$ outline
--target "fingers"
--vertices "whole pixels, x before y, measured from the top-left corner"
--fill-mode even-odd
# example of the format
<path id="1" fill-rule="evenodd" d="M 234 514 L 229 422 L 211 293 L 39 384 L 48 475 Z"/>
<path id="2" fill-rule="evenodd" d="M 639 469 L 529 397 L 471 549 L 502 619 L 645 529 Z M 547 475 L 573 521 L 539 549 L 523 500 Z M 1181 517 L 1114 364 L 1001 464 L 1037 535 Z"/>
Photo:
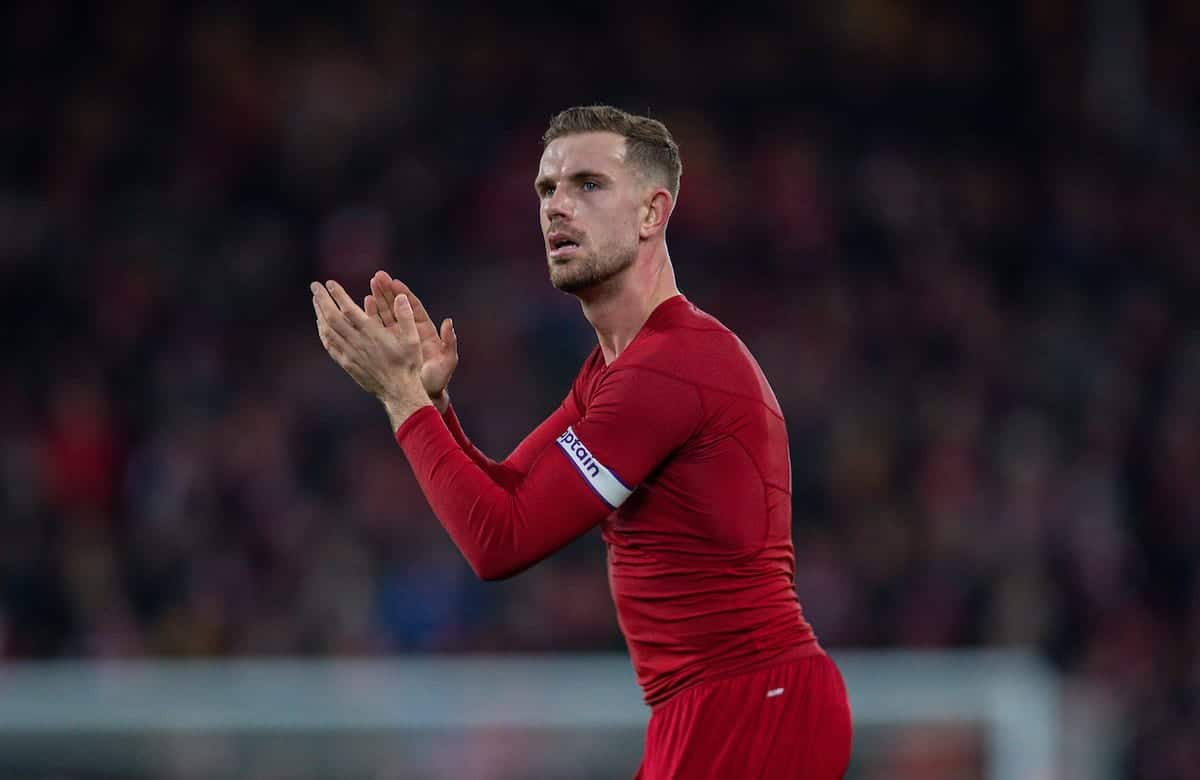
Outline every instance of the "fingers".
<path id="1" fill-rule="evenodd" d="M 343 316 L 354 328 L 362 328 L 368 321 L 366 314 L 349 296 L 339 283 L 331 280 L 326 283 L 326 287 L 330 296 L 340 309 Z"/>
<path id="2" fill-rule="evenodd" d="M 350 354 L 345 335 L 339 333 L 320 306 L 314 301 L 314 309 L 316 313 L 318 332 L 322 342 L 326 349 L 338 362 L 342 362 L 342 358 Z M 343 321 L 339 314 L 335 322 L 339 322 L 342 327 L 351 330 L 348 324 Z"/>
<path id="3" fill-rule="evenodd" d="M 379 302 L 378 311 L 381 320 L 385 326 L 390 326 L 396 321 L 392 310 L 395 297 L 392 287 L 391 277 L 385 271 L 378 271 L 370 281 L 370 287 L 374 298 Z"/>
<path id="4" fill-rule="evenodd" d="M 363 309 L 369 319 L 379 319 L 382 323 L 383 321 L 373 295 L 368 295 L 364 297 Z"/>
<path id="5" fill-rule="evenodd" d="M 320 308 L 314 302 L 314 308 L 317 314 L 317 328 L 320 339 L 327 352 L 343 367 L 347 366 L 350 362 L 351 351 L 344 337 L 331 327 Z"/>
<path id="6" fill-rule="evenodd" d="M 397 326 L 402 337 L 414 343 L 419 342 L 414 311 L 407 295 L 399 294 L 395 299 L 393 311 L 397 321 Z"/>
<path id="7" fill-rule="evenodd" d="M 318 295 L 318 291 L 324 292 L 322 287 L 315 285 L 313 303 L 317 321 L 318 334 L 322 344 L 332 359 L 361 387 L 369 392 L 375 393 L 378 389 L 378 383 L 369 362 L 364 362 L 364 353 L 353 344 L 364 339 L 364 334 L 353 327 L 344 315 L 327 295 Z"/>
<path id="8" fill-rule="evenodd" d="M 457 355 L 457 337 L 453 325 L 453 319 L 447 318 L 441 323 L 440 335 L 443 342 L 446 346 L 453 354 Z"/>
<path id="9" fill-rule="evenodd" d="M 430 316 L 420 300 L 405 283 L 399 280 L 391 280 L 391 291 L 398 296 L 403 295 L 408 297 L 416 321 L 429 320 L 432 326 L 432 322 Z"/>
<path id="10" fill-rule="evenodd" d="M 354 331 L 355 327 L 338 307 L 326 288 L 315 282 L 310 285 L 313 296 L 313 304 L 319 320 L 323 321 L 328 327 L 346 337 Z M 351 305 L 357 310 L 357 306 Z M 361 316 L 365 318 L 365 313 Z"/>
<path id="11" fill-rule="evenodd" d="M 318 334 L 322 344 L 328 353 L 340 362 L 340 357 L 345 354 L 344 345 L 341 340 L 323 320 L 318 319 L 317 324 Z"/>
<path id="12" fill-rule="evenodd" d="M 327 323 L 332 323 L 333 320 L 340 315 L 340 311 L 324 287 L 314 281 L 310 286 L 313 296 L 313 304 L 319 319 Z"/>

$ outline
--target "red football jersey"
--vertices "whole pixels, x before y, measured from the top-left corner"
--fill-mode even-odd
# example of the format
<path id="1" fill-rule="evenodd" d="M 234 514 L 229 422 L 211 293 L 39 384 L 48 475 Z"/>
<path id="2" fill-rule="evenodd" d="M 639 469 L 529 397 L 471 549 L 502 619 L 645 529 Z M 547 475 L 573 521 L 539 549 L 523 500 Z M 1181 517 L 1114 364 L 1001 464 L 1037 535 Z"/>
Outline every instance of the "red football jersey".
<path id="1" fill-rule="evenodd" d="M 435 512 L 478 575 L 490 579 L 516 574 L 600 523 L 607 546 L 609 576 L 618 615 L 646 701 L 654 706 L 691 684 L 821 652 L 796 598 L 790 510 L 790 466 L 786 428 L 778 402 L 754 358 L 732 332 L 679 295 L 658 306 L 633 341 L 609 366 L 598 347 L 586 361 L 565 401 L 501 463 L 493 462 L 471 445 L 451 409 L 442 419 L 431 407 L 415 414 L 395 432 Z"/>

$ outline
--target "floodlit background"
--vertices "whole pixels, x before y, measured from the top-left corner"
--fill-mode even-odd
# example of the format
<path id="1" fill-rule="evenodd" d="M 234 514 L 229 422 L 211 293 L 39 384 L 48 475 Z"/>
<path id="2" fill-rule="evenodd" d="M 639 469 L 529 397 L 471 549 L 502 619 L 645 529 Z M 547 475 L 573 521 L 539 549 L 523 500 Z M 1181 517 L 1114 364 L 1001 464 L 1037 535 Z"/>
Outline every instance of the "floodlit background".
<path id="1" fill-rule="evenodd" d="M 379 409 L 323 354 L 312 319 L 307 282 L 334 277 L 361 296 L 379 267 L 407 279 L 437 317 L 454 316 L 463 360 L 450 391 L 465 426 L 483 450 L 500 457 L 559 402 L 594 339 L 575 302 L 547 284 L 532 187 L 541 131 L 558 108 L 601 100 L 664 120 L 681 143 L 682 194 L 667 236 L 682 290 L 740 334 L 764 366 L 787 416 L 791 436 L 798 596 L 831 654 L 937 651 L 948 665 L 971 649 L 1032 651 L 1055 694 L 1056 778 L 1083 777 L 1072 754 L 1096 755 L 1094 733 L 1106 733 L 1105 777 L 1183 780 L 1200 766 L 1200 78 L 1200 5 L 1190 0 L 1036 0 L 984 3 L 884 0 L 726 5 L 708 13 L 668 5 L 555 4 L 499 11 L 456 2 L 203 3 L 15 1 L 0 16 L 0 341 L 0 712 L 0 775 L 64 780 L 218 777 L 626 777 L 637 764 L 641 732 L 632 673 L 616 684 L 635 704 L 612 735 L 586 723 L 568 734 L 534 723 L 426 734 L 417 727 L 433 711 L 399 693 L 383 733 L 329 721 L 283 735 L 221 709 L 203 729 L 188 727 L 195 681 L 165 678 L 171 734 L 157 733 L 134 697 L 128 728 L 101 728 L 124 684 L 65 689 L 62 674 L 110 675 L 111 662 L 281 658 L 406 664 L 433 654 L 622 653 L 597 536 L 590 536 L 509 583 L 477 583 L 425 505 Z M 885 701 L 892 678 L 865 670 L 850 688 L 861 728 L 852 778 L 998 780 L 986 720 L 925 721 Z M 329 714 L 363 688 L 321 686 L 308 706 Z M 336 757 L 374 755 L 352 741 L 375 737 L 380 761 L 339 770 Z M 112 764 L 102 756 L 131 755 L 120 740 L 145 740 L 143 764 Z M 527 704 L 563 692 L 534 674 Z"/>

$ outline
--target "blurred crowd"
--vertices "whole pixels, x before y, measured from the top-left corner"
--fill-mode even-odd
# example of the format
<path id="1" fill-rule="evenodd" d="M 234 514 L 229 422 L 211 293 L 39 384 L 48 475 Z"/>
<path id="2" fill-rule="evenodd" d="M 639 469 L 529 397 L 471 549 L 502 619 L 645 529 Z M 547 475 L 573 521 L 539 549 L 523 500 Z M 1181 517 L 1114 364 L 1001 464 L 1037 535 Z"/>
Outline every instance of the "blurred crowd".
<path id="1" fill-rule="evenodd" d="M 542 129 L 558 108 L 603 101 L 662 119 L 675 134 L 685 160 L 681 196 L 667 236 L 682 290 L 738 333 L 759 359 L 783 406 L 791 434 L 798 595 L 826 647 L 1038 646 L 1068 675 L 1102 684 L 1130 714 L 1125 777 L 1183 779 L 1200 767 L 1200 73 L 1200 3 L 1057 0 L 975 4 L 873 0 L 697 10 L 592 6 L 497 13 L 458 3 L 236 4 L 38 0 L 9 7 L 0 45 L 0 332 L 7 358 L 0 382 L 0 659 L 622 649 L 604 574 L 603 545 L 591 535 L 509 583 L 478 583 L 427 508 L 379 409 L 327 358 L 315 333 L 307 282 L 334 277 L 361 296 L 380 267 L 410 282 L 435 316 L 454 316 L 463 360 L 450 391 L 466 430 L 497 459 L 558 404 L 595 339 L 574 302 L 548 285 L 532 186 Z"/>

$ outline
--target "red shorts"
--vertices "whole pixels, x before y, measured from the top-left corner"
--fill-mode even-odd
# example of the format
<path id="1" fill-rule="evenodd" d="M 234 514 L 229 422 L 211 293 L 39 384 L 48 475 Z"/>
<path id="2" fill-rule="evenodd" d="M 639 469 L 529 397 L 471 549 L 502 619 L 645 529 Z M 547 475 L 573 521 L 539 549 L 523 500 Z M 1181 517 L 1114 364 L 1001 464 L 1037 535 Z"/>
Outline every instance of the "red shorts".
<path id="1" fill-rule="evenodd" d="M 852 733 L 850 707 L 841 674 L 829 656 L 820 654 L 695 686 L 677 694 L 652 712 L 648 727 L 643 761 L 635 780 L 841 780 L 850 761 Z"/>

